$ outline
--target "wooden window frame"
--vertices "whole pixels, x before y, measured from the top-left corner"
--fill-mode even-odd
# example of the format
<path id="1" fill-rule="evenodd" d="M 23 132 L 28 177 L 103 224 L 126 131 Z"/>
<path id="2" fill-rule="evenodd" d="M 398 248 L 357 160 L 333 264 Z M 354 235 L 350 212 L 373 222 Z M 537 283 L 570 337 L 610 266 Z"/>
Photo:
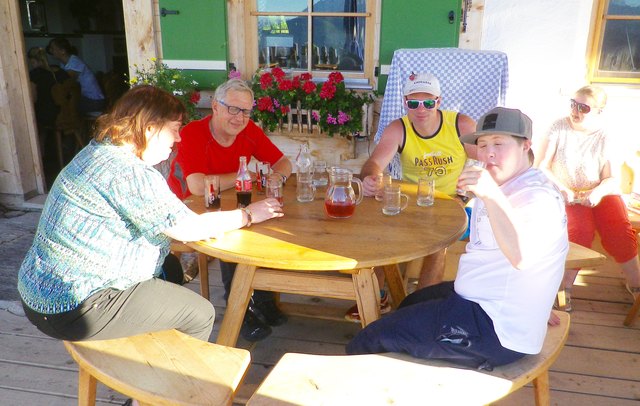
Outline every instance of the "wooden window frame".
<path id="1" fill-rule="evenodd" d="M 607 21 L 618 21 L 623 20 L 636 21 L 640 21 L 640 15 L 636 16 L 607 15 L 607 11 L 611 0 L 602 0 L 598 2 L 598 9 L 597 11 L 590 50 L 588 54 L 588 78 L 590 82 L 599 83 L 613 83 L 640 84 L 640 71 L 632 74 L 634 76 L 621 76 L 603 75 L 601 70 L 599 69 L 602 52 L 602 48 Z"/>
<path id="2" fill-rule="evenodd" d="M 258 54 L 258 16 L 265 16 L 273 15 L 282 16 L 305 16 L 309 19 L 308 30 L 308 36 L 311 36 L 312 25 L 311 21 L 313 17 L 320 17 L 325 16 L 338 17 L 349 16 L 365 18 L 365 38 L 363 72 L 342 72 L 345 78 L 358 79 L 365 79 L 370 83 L 374 83 L 374 44 L 378 35 L 376 32 L 378 7 L 381 5 L 378 0 L 366 0 L 366 12 L 362 13 L 350 13 L 338 12 L 334 13 L 320 12 L 282 12 L 274 13 L 257 11 L 257 0 L 246 0 L 244 14 L 246 18 L 245 22 L 246 26 L 246 33 L 244 54 L 246 67 L 254 73 L 259 67 Z M 314 78 L 323 78 L 328 76 L 332 72 L 325 70 L 314 70 L 308 67 L 307 71 L 313 74 Z M 312 0 L 308 0 L 310 10 L 313 2 Z M 301 69 L 296 71 L 303 72 Z"/>

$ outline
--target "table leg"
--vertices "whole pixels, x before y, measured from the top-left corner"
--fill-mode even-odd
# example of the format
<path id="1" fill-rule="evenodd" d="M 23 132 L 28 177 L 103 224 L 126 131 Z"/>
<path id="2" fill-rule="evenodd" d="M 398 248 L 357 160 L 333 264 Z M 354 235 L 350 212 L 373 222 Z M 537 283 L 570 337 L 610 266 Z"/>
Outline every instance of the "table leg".
<path id="1" fill-rule="evenodd" d="M 220 345 L 235 346 L 237 341 L 244 317 L 250 298 L 253 292 L 252 282 L 256 271 L 256 267 L 251 265 L 238 264 L 233 279 L 230 293 L 225 314 L 219 332 L 216 343 Z"/>
<path id="2" fill-rule="evenodd" d="M 359 269 L 358 272 L 352 274 L 357 305 L 358 307 L 362 326 L 365 327 L 372 322 L 380 318 L 380 298 L 378 281 L 372 268 L 365 268 L 363 269 Z"/>
<path id="3" fill-rule="evenodd" d="M 394 264 L 392 265 L 388 265 L 383 267 L 385 275 L 385 279 L 389 289 L 392 299 L 394 310 L 406 296 L 405 284 L 400 272 L 398 264 Z"/>

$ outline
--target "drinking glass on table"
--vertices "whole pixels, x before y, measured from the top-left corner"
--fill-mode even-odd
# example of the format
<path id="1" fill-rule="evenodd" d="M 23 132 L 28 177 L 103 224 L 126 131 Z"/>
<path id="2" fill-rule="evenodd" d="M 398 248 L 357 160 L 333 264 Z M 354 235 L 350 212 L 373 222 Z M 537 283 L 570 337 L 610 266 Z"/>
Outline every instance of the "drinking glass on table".
<path id="1" fill-rule="evenodd" d="M 423 175 L 418 178 L 417 201 L 418 206 L 426 207 L 434 205 L 435 189 L 435 179 L 425 175 Z"/>
<path id="2" fill-rule="evenodd" d="M 392 178 L 390 173 L 386 172 L 380 172 L 376 177 L 377 186 L 376 190 L 375 199 L 378 201 L 383 201 L 384 197 L 384 191 L 385 187 L 392 184 Z"/>
<path id="3" fill-rule="evenodd" d="M 220 199 L 220 179 L 218 175 L 205 175 L 204 180 L 204 194 L 205 206 L 208 210 L 212 210 L 217 211 L 221 210 Z"/>
<path id="4" fill-rule="evenodd" d="M 382 212 L 386 215 L 397 215 L 408 206 L 408 202 L 409 198 L 408 195 L 401 193 L 401 186 L 397 184 L 395 185 L 387 185 L 384 189 L 384 195 Z"/>
<path id="5" fill-rule="evenodd" d="M 316 187 L 321 186 L 327 186 L 328 182 L 327 165 L 326 161 L 322 160 L 315 160 L 313 163 L 313 183 Z"/>
<path id="6" fill-rule="evenodd" d="M 279 201 L 280 204 L 283 205 L 283 180 L 281 176 L 277 174 L 273 174 L 268 177 L 266 183 L 266 198 L 272 197 Z"/>

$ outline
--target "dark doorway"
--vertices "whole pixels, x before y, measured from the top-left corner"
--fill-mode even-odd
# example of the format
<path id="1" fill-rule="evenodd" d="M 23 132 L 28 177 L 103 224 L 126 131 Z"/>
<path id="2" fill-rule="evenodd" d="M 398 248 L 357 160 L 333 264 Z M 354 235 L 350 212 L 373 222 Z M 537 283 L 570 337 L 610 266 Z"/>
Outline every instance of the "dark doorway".
<path id="1" fill-rule="evenodd" d="M 122 0 L 19 0 L 26 52 L 35 48 L 45 48 L 53 38 L 65 38 L 75 50 L 77 55 L 92 71 L 106 100 L 107 108 L 128 88 L 128 64 Z M 61 168 L 59 156 L 59 150 L 55 135 L 55 130 L 51 124 L 43 125 L 38 119 L 38 128 L 43 165 L 47 189 L 49 189 Z M 63 165 L 67 163 L 80 148 L 77 136 L 65 134 L 62 138 Z M 97 115 L 80 115 L 81 126 L 80 130 L 83 144 L 87 143 L 91 137 L 92 125 Z M 61 61 L 50 55 L 46 55 L 46 61 L 53 70 L 62 67 Z M 52 110 L 60 111 L 54 104 Z M 36 91 L 33 99 L 39 99 Z M 29 63 L 29 69 L 33 71 L 33 66 Z M 40 111 L 36 110 L 37 119 Z M 46 89 L 41 85 L 38 89 Z"/>

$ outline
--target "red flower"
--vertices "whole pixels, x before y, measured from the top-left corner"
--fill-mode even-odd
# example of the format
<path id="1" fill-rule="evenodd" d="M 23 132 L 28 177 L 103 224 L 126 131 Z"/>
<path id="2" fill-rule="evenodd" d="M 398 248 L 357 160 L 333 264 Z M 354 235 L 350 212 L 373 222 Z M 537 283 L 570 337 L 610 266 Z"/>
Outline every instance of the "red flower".
<path id="1" fill-rule="evenodd" d="M 328 81 L 333 83 L 336 84 L 337 84 L 344 81 L 344 79 L 343 75 L 339 72 L 331 72 L 328 77 Z"/>
<path id="2" fill-rule="evenodd" d="M 260 80 L 260 86 L 262 90 L 265 90 L 272 86 L 273 81 L 273 77 L 269 73 L 265 73 L 261 75 Z"/>
<path id="3" fill-rule="evenodd" d="M 282 91 L 288 91 L 293 89 L 293 81 L 291 80 L 283 79 L 283 80 L 279 82 L 278 89 Z"/>
<path id="4" fill-rule="evenodd" d="M 258 99 L 257 103 L 257 107 L 259 111 L 274 111 L 274 108 L 272 100 L 269 96 L 265 96 Z"/>
<path id="5" fill-rule="evenodd" d="M 313 93 L 316 89 L 317 87 L 315 83 L 311 81 L 306 81 L 302 86 L 303 91 L 307 94 L 309 94 Z"/>
<path id="6" fill-rule="evenodd" d="M 290 109 L 288 105 L 284 105 L 280 107 L 280 110 L 283 115 L 286 115 L 289 111 Z"/>
<path id="7" fill-rule="evenodd" d="M 336 91 L 336 87 L 334 83 L 330 81 L 328 81 L 323 84 L 319 96 L 322 99 L 332 100 L 335 95 Z"/>
<path id="8" fill-rule="evenodd" d="M 301 81 L 310 81 L 312 79 L 312 75 L 310 73 L 306 72 L 307 73 L 302 73 L 299 77 Z"/>
<path id="9" fill-rule="evenodd" d="M 190 98 L 190 102 L 195 105 L 196 104 L 200 101 L 201 96 L 199 91 L 195 91 L 191 93 Z"/>
<path id="10" fill-rule="evenodd" d="M 301 77 L 297 76 L 293 78 L 292 83 L 293 89 L 298 89 L 300 86 L 300 78 Z"/>
<path id="11" fill-rule="evenodd" d="M 275 77 L 277 81 L 279 81 L 286 75 L 284 71 L 279 67 L 275 67 L 271 69 L 271 74 Z"/>

